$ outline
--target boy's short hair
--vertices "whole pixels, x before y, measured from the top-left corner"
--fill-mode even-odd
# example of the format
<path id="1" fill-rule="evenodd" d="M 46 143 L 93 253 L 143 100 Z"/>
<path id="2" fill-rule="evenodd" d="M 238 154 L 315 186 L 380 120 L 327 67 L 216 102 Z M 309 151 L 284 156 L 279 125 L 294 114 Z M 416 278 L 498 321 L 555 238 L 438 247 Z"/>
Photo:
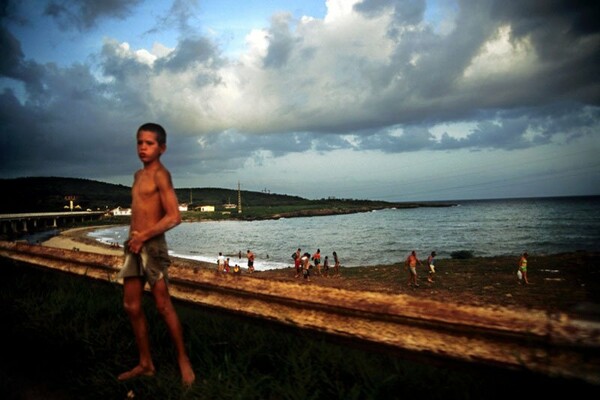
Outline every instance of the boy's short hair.
<path id="1" fill-rule="evenodd" d="M 138 128 L 137 134 L 138 134 L 142 131 L 149 131 L 155 133 L 156 135 L 157 142 L 162 145 L 167 143 L 166 142 L 166 135 L 167 135 L 165 130 L 161 125 L 154 123 L 145 123 Z"/>

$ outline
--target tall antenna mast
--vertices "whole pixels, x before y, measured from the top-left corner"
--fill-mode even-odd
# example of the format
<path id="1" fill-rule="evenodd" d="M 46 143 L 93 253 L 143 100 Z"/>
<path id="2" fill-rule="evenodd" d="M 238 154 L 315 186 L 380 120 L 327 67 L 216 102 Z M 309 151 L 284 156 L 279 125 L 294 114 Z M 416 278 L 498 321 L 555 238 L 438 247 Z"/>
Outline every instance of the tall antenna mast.
<path id="1" fill-rule="evenodd" d="M 241 192 L 240 189 L 240 183 L 238 180 L 238 213 L 241 214 L 242 212 Z"/>

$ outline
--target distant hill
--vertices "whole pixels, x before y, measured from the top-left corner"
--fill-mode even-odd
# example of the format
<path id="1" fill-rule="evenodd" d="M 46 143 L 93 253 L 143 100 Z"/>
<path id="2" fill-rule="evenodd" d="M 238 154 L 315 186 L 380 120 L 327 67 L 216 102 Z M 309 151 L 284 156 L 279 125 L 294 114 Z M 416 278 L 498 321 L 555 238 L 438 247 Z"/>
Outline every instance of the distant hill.
<path id="1" fill-rule="evenodd" d="M 53 177 L 28 177 L 13 179 L 0 179 L 0 185 L 3 195 L 0 201 L 0 213 L 46 212 L 61 211 L 70 203 L 64 196 L 75 196 L 74 205 L 79 205 L 81 209 L 102 210 L 111 209 L 118 206 L 129 207 L 131 202 L 131 187 L 86 179 Z M 237 190 L 214 188 L 183 188 L 175 190 L 180 203 L 192 203 L 192 205 L 212 205 L 219 206 L 229 203 L 237 204 L 238 195 Z M 248 191 L 242 191 L 243 206 L 265 206 L 299 205 L 309 201 L 301 197 Z"/>
<path id="2" fill-rule="evenodd" d="M 181 188 L 175 190 L 180 203 L 186 203 L 192 206 L 209 205 L 221 206 L 228 203 L 238 204 L 238 190 L 218 188 Z M 302 197 L 241 190 L 243 206 L 270 206 L 293 205 L 299 205 L 310 201 Z"/>
<path id="3" fill-rule="evenodd" d="M 73 205 L 78 205 L 83 209 L 101 210 L 110 209 L 118 206 L 129 207 L 131 200 L 131 188 L 123 185 L 116 185 L 92 180 L 73 178 L 47 177 L 29 177 L 13 179 L 0 179 L 0 186 L 4 195 L 0 201 L 0 213 L 47 212 L 65 211 L 64 207 L 70 204 L 64 196 L 77 196 Z"/>
<path id="4" fill-rule="evenodd" d="M 316 200 L 311 200 L 296 196 L 241 190 L 243 214 L 224 207 L 228 203 L 238 204 L 238 192 L 234 189 L 212 188 L 179 188 L 175 190 L 180 204 L 188 204 L 190 211 L 183 213 L 184 220 L 189 221 L 212 219 L 242 219 L 247 220 L 300 217 L 354 213 L 386 208 L 443 207 L 451 206 L 454 204 L 429 202 L 423 203 L 393 203 L 382 201 L 331 198 Z M 74 205 L 83 210 L 110 210 L 118 207 L 129 208 L 131 203 L 131 187 L 86 179 L 53 177 L 30 177 L 13 179 L 0 179 L 0 185 L 3 195 L 0 201 L 0 213 L 53 212 L 65 211 L 69 203 L 65 196 L 75 196 Z M 196 207 L 203 205 L 215 206 L 215 212 L 200 212 Z"/>

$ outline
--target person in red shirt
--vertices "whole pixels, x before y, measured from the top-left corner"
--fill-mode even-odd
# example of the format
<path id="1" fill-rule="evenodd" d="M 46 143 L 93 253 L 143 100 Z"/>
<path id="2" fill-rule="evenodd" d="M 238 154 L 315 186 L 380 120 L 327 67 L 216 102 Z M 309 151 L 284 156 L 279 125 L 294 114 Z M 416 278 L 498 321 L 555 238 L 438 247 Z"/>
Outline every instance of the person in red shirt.
<path id="1" fill-rule="evenodd" d="M 296 271 L 295 278 L 297 278 L 300 276 L 301 264 L 301 250 L 299 247 L 296 252 L 292 255 L 292 257 L 294 260 L 294 266 Z"/>

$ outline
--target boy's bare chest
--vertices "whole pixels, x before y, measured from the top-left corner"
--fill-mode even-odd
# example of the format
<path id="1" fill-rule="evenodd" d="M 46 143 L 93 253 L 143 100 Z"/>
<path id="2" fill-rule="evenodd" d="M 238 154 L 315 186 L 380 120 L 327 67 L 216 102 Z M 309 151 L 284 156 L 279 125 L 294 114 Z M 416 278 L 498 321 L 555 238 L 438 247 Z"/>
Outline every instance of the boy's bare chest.
<path id="1" fill-rule="evenodd" d="M 156 196 L 159 192 L 158 187 L 151 176 L 141 175 L 136 179 L 132 188 L 132 197 L 134 201 L 137 199 L 145 199 Z"/>

